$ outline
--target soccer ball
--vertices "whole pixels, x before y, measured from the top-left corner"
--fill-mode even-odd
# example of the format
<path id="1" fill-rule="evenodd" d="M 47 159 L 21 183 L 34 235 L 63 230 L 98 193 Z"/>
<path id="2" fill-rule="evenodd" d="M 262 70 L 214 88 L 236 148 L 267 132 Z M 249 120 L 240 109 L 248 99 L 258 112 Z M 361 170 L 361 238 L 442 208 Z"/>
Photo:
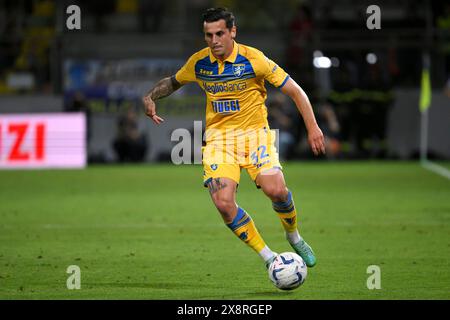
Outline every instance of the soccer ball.
<path id="1" fill-rule="evenodd" d="M 269 277 L 276 287 L 282 290 L 292 290 L 299 287 L 305 281 L 307 274 L 307 267 L 305 263 L 301 257 L 297 254 L 292 252 L 285 252 L 277 255 L 273 262 L 269 265 L 268 271 Z"/>

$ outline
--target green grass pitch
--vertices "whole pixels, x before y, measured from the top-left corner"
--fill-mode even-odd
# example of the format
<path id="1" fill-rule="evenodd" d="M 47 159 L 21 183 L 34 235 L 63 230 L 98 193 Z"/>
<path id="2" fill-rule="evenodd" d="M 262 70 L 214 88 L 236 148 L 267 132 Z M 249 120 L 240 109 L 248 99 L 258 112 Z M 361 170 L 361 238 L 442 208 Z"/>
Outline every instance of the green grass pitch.
<path id="1" fill-rule="evenodd" d="M 300 211 L 300 231 L 317 253 L 318 265 L 310 269 L 305 284 L 295 291 L 285 292 L 276 289 L 270 282 L 262 262 L 256 254 L 237 239 L 223 223 L 201 183 L 202 166 L 147 165 L 125 166 L 92 166 L 85 170 L 0 171 L 0 299 L 450 299 L 450 181 L 423 169 L 417 163 L 399 162 L 302 162 L 284 164 L 286 180 Z M 267 198 L 257 190 L 243 171 L 237 197 L 238 202 L 251 215 L 268 245 L 277 252 L 290 251 L 280 223 Z M 81 270 L 81 290 L 68 290 L 66 285 L 68 265 L 78 265 Z M 381 269 L 381 289 L 369 290 L 366 285 L 369 265 L 378 265 Z"/>

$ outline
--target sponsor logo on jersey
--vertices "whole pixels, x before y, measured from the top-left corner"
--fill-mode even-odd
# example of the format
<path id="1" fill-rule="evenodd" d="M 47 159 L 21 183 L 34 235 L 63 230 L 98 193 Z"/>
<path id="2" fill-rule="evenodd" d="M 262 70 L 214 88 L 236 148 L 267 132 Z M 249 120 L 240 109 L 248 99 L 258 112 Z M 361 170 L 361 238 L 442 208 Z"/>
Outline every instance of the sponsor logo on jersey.
<path id="1" fill-rule="evenodd" d="M 246 89 L 247 85 L 245 81 L 237 83 L 225 83 L 227 82 L 209 84 L 209 83 L 204 81 L 203 84 L 203 89 L 207 92 L 214 94 L 223 92 L 227 92 L 242 91 Z"/>
<path id="2" fill-rule="evenodd" d="M 239 100 L 218 100 L 216 101 L 211 101 L 212 105 L 212 108 L 215 113 L 233 113 L 239 111 L 240 111 Z"/>
<path id="3" fill-rule="evenodd" d="M 201 69 L 199 71 L 200 74 L 205 75 L 213 75 L 213 71 Z"/>

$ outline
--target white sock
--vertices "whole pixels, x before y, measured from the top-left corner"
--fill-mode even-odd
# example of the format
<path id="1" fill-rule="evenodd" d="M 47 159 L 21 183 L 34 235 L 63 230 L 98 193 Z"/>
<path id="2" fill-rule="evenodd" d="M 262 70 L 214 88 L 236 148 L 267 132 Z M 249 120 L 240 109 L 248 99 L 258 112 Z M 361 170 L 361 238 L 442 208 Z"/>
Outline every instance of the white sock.
<path id="1" fill-rule="evenodd" d="M 292 244 L 296 244 L 302 240 L 302 238 L 299 233 L 298 230 L 293 231 L 295 232 L 286 232 L 286 237 L 289 243 Z"/>
<path id="2" fill-rule="evenodd" d="M 267 245 L 258 253 L 261 258 L 265 261 L 267 261 L 276 255 L 275 254 Z"/>

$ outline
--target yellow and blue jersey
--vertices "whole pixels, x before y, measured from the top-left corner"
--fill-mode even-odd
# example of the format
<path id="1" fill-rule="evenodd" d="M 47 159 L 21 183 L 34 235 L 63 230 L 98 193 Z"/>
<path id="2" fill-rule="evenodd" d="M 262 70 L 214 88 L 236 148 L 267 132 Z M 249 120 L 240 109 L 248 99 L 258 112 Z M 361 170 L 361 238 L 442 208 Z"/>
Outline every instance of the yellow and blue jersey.
<path id="1" fill-rule="evenodd" d="M 260 51 L 254 48 L 234 42 L 233 52 L 224 62 L 215 58 L 208 47 L 193 54 L 182 68 L 175 75 L 177 81 L 182 85 L 191 82 L 197 82 L 206 93 L 206 129 L 216 129 L 222 131 L 239 129 L 243 130 L 268 128 L 266 102 L 267 92 L 265 86 L 265 80 L 276 87 L 281 88 L 289 78 L 288 74 L 274 62 L 268 58 Z M 208 139 L 214 139 L 213 135 Z"/>

